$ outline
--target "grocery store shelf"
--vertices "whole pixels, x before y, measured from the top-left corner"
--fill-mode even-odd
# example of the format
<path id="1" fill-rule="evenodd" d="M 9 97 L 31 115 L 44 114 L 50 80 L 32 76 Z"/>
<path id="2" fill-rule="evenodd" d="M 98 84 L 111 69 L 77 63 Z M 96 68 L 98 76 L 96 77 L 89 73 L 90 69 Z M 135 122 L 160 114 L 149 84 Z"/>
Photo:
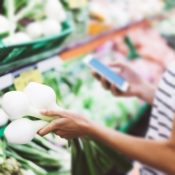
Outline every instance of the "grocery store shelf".
<path id="1" fill-rule="evenodd" d="M 58 54 L 60 52 L 61 48 L 55 48 L 57 49 L 53 49 L 48 52 L 39 54 L 37 55 L 25 58 L 22 60 L 17 60 L 10 63 L 1 65 L 0 68 L 0 76 L 4 75 L 8 73 L 22 68 L 27 66 L 32 65 L 43 60 L 45 60 L 49 58 L 51 58 Z"/>
<path id="2" fill-rule="evenodd" d="M 147 20 L 142 20 L 144 21 L 139 21 L 141 22 L 134 23 L 122 28 L 113 30 L 108 32 L 106 32 L 95 37 L 90 38 L 86 39 L 83 40 L 85 41 L 78 44 L 76 42 L 75 46 L 73 46 L 69 48 L 63 50 L 59 55 L 63 60 L 67 60 L 72 58 L 76 58 L 89 53 L 93 51 L 101 45 L 110 40 L 114 39 L 118 37 L 124 36 L 129 30 L 134 30 L 140 28 L 142 28 L 150 26 L 150 22 Z"/>
<path id="3" fill-rule="evenodd" d="M 60 53 L 59 56 L 64 60 L 73 59 L 71 58 L 76 58 L 89 53 L 93 51 L 105 42 L 115 38 L 120 37 L 124 35 L 130 30 L 134 30 L 139 28 L 146 27 L 150 25 L 150 23 L 147 19 L 143 21 L 131 24 L 125 27 L 119 29 L 115 29 L 98 35 L 98 36 L 87 37 L 83 38 L 80 42 L 70 43 L 70 45 L 65 47 L 65 46 L 55 49 L 51 50 L 48 54 L 46 53 L 35 56 L 29 57 L 22 60 L 18 60 L 8 64 L 1 65 L 0 71 L 0 75 L 3 75 L 20 68 L 30 64 L 30 65 L 35 64 L 35 63 L 48 58 L 57 54 Z M 52 52 L 52 54 L 49 53 Z"/>
<path id="4" fill-rule="evenodd" d="M 21 74 L 29 72 L 28 78 L 30 78 L 30 82 L 32 79 L 34 82 L 35 78 L 36 77 L 30 77 L 31 75 L 31 70 L 39 70 L 40 74 L 41 73 L 45 72 L 51 69 L 59 69 L 60 66 L 62 61 L 57 55 L 46 60 L 43 60 L 35 64 L 29 65 L 20 69 L 18 69 L 7 74 L 0 76 L 0 90 L 2 90 L 9 87 L 14 84 L 15 79 L 21 75 Z M 24 81 L 26 81 L 26 77 L 27 78 L 25 75 Z"/>

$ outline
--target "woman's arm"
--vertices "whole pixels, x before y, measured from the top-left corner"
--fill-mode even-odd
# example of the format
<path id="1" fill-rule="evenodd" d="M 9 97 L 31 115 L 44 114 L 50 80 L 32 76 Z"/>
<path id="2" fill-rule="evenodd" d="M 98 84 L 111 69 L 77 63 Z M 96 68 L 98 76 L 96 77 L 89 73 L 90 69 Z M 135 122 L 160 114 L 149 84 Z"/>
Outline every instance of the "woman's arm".
<path id="1" fill-rule="evenodd" d="M 129 157 L 137 160 L 143 163 L 161 170 L 166 172 L 166 173 L 174 175 L 175 173 L 175 165 L 174 167 L 175 159 L 175 126 L 172 133 L 172 138 L 167 141 L 158 141 L 148 140 L 131 136 L 100 126 L 96 124 L 92 123 L 85 118 L 80 115 L 67 111 L 48 111 L 43 113 L 44 115 L 53 116 L 57 116 L 62 117 L 55 120 L 48 125 L 39 132 L 40 135 L 44 135 L 50 132 L 54 132 L 61 137 L 69 139 L 84 136 L 89 136 L 93 138 L 102 142 L 115 150 L 123 153 Z"/>
<path id="2" fill-rule="evenodd" d="M 126 155 L 131 158 L 139 161 L 143 163 L 165 172 L 170 175 L 174 175 L 175 173 L 175 164 L 174 166 L 175 160 L 175 135 L 172 135 L 172 139 L 171 139 L 167 141 L 160 141 L 148 140 L 140 138 L 134 137 L 114 131 L 114 130 L 110 129 L 94 124 L 90 126 L 89 126 L 87 130 L 87 131 L 91 137 L 100 141 L 106 144 L 110 147 L 117 151 L 120 151 Z"/>

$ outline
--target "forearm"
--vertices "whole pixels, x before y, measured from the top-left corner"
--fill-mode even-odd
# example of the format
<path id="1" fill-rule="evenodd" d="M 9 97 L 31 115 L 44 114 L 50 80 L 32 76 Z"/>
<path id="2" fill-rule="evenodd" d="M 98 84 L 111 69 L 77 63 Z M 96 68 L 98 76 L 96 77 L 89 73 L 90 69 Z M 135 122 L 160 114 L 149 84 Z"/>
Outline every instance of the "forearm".
<path id="1" fill-rule="evenodd" d="M 143 83 L 141 87 L 139 92 L 138 93 L 138 97 L 146 102 L 150 104 L 153 104 L 154 94 L 155 96 L 156 87 L 151 85 L 147 83 Z"/>
<path id="2" fill-rule="evenodd" d="M 175 169 L 174 165 L 175 159 L 175 152 L 173 147 L 172 149 L 168 141 L 166 142 L 151 141 L 138 138 L 126 135 L 107 128 L 92 124 L 89 128 L 88 132 L 91 137 L 100 141 L 117 151 L 119 151 L 131 158 L 139 161 L 143 163 L 161 170 L 164 171 L 169 174 L 175 174 Z"/>

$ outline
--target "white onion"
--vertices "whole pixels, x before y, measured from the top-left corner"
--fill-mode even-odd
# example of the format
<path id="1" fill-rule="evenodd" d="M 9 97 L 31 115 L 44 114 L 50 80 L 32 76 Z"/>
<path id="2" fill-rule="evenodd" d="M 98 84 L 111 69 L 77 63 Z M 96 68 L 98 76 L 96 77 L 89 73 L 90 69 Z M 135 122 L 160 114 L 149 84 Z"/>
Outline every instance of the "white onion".
<path id="1" fill-rule="evenodd" d="M 47 0 L 45 6 L 45 13 L 48 18 L 54 19 L 60 22 L 62 22 L 66 20 L 66 14 L 61 3 L 60 4 L 59 0 Z"/>
<path id="2" fill-rule="evenodd" d="M 16 120 L 10 123 L 5 130 L 4 134 L 8 142 L 12 144 L 26 144 L 30 142 L 41 128 L 42 128 L 48 123 L 44 121 L 33 121 L 25 118 L 21 118 L 21 119 Z"/>
<path id="3" fill-rule="evenodd" d="M 50 36 L 58 34 L 61 32 L 61 25 L 56 20 L 52 19 L 48 19 L 50 18 L 46 19 L 42 22 L 43 35 L 46 36 Z"/>
<path id="4" fill-rule="evenodd" d="M 28 98 L 24 92 L 18 91 L 10 91 L 3 95 L 2 100 L 2 107 L 4 111 L 8 114 L 10 120 L 15 120 L 20 118 L 26 116 L 26 115 L 28 111 L 28 109 L 30 105 Z"/>
<path id="5" fill-rule="evenodd" d="M 29 83 L 27 87 L 25 88 L 23 92 L 19 91 L 10 91 L 3 95 L 2 100 L 2 107 L 4 111 L 8 114 L 10 120 L 12 121 L 21 118 L 25 116 L 33 116 L 33 117 L 49 121 L 52 118 L 44 116 L 41 115 L 41 111 L 46 109 L 49 110 L 61 110 L 61 109 L 56 103 L 56 95 L 53 89 L 48 86 L 38 83 L 31 82 L 33 83 Z"/>
<path id="6" fill-rule="evenodd" d="M 41 37 L 43 33 L 42 28 L 41 22 L 33 22 L 29 24 L 26 28 L 26 33 L 33 39 L 35 39 Z"/>
<path id="7" fill-rule="evenodd" d="M 0 33 L 8 32 L 10 28 L 10 22 L 9 21 L 5 16 L 1 15 L 0 16 Z"/>
<path id="8" fill-rule="evenodd" d="M 53 89 L 50 87 L 43 84 L 38 83 L 34 82 L 32 82 L 28 84 L 24 90 L 24 93 L 27 95 L 31 105 L 35 108 L 42 110 L 43 109 L 48 109 L 56 104 L 56 95 Z"/>
<path id="9" fill-rule="evenodd" d="M 6 124 L 7 124 L 8 120 L 9 120 L 8 116 L 1 108 L 0 110 L 0 127 Z"/>

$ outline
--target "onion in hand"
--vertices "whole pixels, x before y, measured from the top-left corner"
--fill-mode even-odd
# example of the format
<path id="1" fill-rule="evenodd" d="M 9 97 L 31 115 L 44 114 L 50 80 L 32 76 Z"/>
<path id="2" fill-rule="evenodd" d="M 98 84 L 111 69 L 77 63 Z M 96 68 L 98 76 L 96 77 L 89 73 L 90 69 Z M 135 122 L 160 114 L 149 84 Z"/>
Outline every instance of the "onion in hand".
<path id="1" fill-rule="evenodd" d="M 8 115 L 10 120 L 15 120 L 21 118 L 25 116 L 31 116 L 44 120 L 48 120 L 46 121 L 53 120 L 49 117 L 43 116 L 40 114 L 41 110 L 58 110 L 62 109 L 56 104 L 56 95 L 52 88 L 48 86 L 38 83 L 31 82 L 23 91 L 15 91 L 7 92 L 2 98 L 2 107 L 4 110 Z"/>
<path id="2" fill-rule="evenodd" d="M 30 142 L 41 128 L 43 128 L 47 123 L 47 122 L 39 120 L 40 121 L 33 121 L 25 118 L 21 118 L 21 119 L 16 120 L 10 123 L 5 130 L 4 134 L 8 142 L 12 144 L 26 144 Z"/>
<path id="3" fill-rule="evenodd" d="M 47 124 L 47 122 L 41 120 L 43 120 L 49 121 L 53 120 L 53 118 L 41 115 L 41 111 L 44 110 L 58 110 L 62 109 L 56 104 L 56 95 L 54 91 L 51 87 L 38 83 L 31 82 L 28 85 L 24 90 L 25 91 L 15 91 L 7 92 L 2 98 L 2 107 L 4 111 L 8 114 L 9 118 L 12 122 L 9 124 L 5 130 L 5 136 L 7 140 L 9 143 L 20 144 L 25 144 L 30 142 L 39 130 Z M 40 120 L 37 120 L 33 121 L 26 118 L 21 118 L 24 117 L 31 116 L 36 118 Z"/>
<path id="4" fill-rule="evenodd" d="M 28 85 L 24 90 L 24 92 L 28 97 L 31 104 L 34 108 L 42 110 L 43 109 L 54 110 L 58 109 L 58 110 L 62 109 L 56 104 L 56 95 L 53 89 L 50 87 L 46 85 L 34 82 L 32 82 L 28 84 Z"/>
<path id="5" fill-rule="evenodd" d="M 2 104 L 1 104 L 3 109 L 8 115 L 10 120 L 15 120 L 23 117 L 27 115 L 28 111 L 28 109 L 30 105 L 27 95 L 23 92 L 19 91 L 10 91 L 3 95 L 2 100 Z"/>

